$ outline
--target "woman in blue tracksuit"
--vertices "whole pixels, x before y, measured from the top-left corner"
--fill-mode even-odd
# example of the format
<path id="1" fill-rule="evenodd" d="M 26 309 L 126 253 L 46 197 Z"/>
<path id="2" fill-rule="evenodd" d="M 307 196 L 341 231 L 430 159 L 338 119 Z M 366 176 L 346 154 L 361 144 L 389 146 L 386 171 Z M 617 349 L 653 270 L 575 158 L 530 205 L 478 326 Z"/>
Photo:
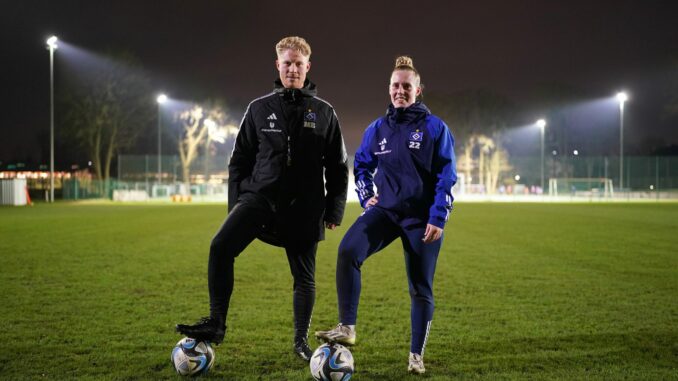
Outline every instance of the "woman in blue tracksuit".
<path id="1" fill-rule="evenodd" d="M 432 286 L 436 263 L 442 240 L 444 226 L 452 209 L 451 189 L 456 181 L 455 159 L 453 150 L 454 140 L 446 124 L 431 113 L 425 105 L 416 99 L 421 95 L 420 77 L 409 56 L 398 57 L 391 76 L 389 90 L 391 101 L 386 115 L 373 122 L 365 131 L 362 143 L 356 154 L 354 172 L 359 200 L 365 211 L 350 228 L 340 244 L 336 275 L 340 324 L 332 330 L 316 332 L 316 336 L 322 340 L 350 345 L 355 344 L 355 327 L 361 287 L 361 266 L 368 257 L 384 248 L 397 238 L 401 239 L 404 251 L 411 299 L 411 343 L 408 371 L 419 374 L 424 372 L 423 356 L 434 309 Z"/>

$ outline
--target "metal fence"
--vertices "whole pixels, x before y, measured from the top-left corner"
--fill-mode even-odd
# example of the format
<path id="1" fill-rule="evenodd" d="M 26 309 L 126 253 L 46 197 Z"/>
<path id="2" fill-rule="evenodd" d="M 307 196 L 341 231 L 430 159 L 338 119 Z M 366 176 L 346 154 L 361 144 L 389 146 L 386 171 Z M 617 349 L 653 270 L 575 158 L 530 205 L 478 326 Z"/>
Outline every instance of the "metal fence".
<path id="1" fill-rule="evenodd" d="M 170 183 L 185 182 L 182 176 L 182 164 L 178 155 L 164 155 L 159 157 L 156 155 L 118 155 L 117 180 L 125 182 L 141 182 L 150 184 L 155 182 L 166 183 Z M 206 183 L 224 183 L 228 177 L 228 162 L 229 158 L 225 156 L 199 156 L 190 164 L 190 178 L 189 183 L 195 184 Z"/>
<path id="2" fill-rule="evenodd" d="M 138 182 L 111 180 L 105 181 L 73 178 L 63 181 L 62 195 L 64 200 L 107 199 L 118 201 L 147 201 L 151 199 L 173 201 L 211 201 L 226 202 L 228 194 L 227 183 L 215 184 L 211 183 L 195 184 L 186 184 L 182 182 L 163 183 L 151 182 Z"/>
<path id="3" fill-rule="evenodd" d="M 581 179 L 588 178 L 611 179 L 615 191 L 661 191 L 678 189 L 678 157 L 672 156 L 632 156 L 624 158 L 623 186 L 620 186 L 619 157 L 550 156 L 544 159 L 544 175 L 546 179 L 545 186 L 550 178 L 577 178 Z M 504 179 L 514 179 L 516 175 L 520 176 L 520 182 L 527 185 L 539 185 L 541 180 L 541 159 L 537 157 L 511 157 L 510 161 L 511 169 L 505 172 Z"/>
<path id="4" fill-rule="evenodd" d="M 455 197 L 462 199 L 466 196 L 489 194 L 500 195 L 544 195 L 553 194 L 582 197 L 649 198 L 678 198 L 678 157 L 656 156 L 636 156 L 624 157 L 624 187 L 619 187 L 619 160 L 615 157 L 591 157 L 579 156 L 567 157 L 551 156 L 544 159 L 544 189 L 539 188 L 541 181 L 541 157 L 510 157 L 509 169 L 505 169 L 500 175 L 496 190 L 492 193 L 481 183 L 465 181 L 463 172 L 459 171 L 460 181 L 455 188 Z M 125 155 L 118 158 L 117 179 L 106 182 L 75 178 L 63 181 L 62 192 L 64 199 L 74 200 L 92 198 L 104 198 L 121 200 L 172 199 L 179 196 L 206 201 L 226 201 L 228 185 L 227 157 L 198 157 L 191 166 L 189 184 L 183 181 L 180 161 L 177 156 L 161 156 L 160 166 L 156 155 Z M 549 184 L 557 184 L 556 192 L 549 192 Z M 478 179 L 477 168 L 472 170 L 471 178 Z M 354 190 L 349 189 L 349 198 L 354 199 Z"/>

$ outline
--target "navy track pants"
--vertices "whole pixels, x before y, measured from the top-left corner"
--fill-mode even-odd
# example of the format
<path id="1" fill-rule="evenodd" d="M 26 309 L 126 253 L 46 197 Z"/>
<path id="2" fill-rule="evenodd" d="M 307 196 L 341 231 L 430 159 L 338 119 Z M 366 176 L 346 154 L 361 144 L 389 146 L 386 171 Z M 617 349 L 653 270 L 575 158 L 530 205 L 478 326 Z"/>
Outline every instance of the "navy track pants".
<path id="1" fill-rule="evenodd" d="M 340 245 L 337 262 L 336 279 L 340 322 L 345 325 L 356 324 L 358 307 L 361 289 L 361 266 L 368 257 L 384 248 L 397 238 L 401 239 L 403 247 L 411 300 L 411 352 L 423 355 L 434 310 L 434 302 L 432 285 L 438 256 L 443 238 L 428 244 L 421 242 L 428 222 L 418 218 L 400 218 L 393 213 L 375 206 L 367 209 L 348 230 Z"/>

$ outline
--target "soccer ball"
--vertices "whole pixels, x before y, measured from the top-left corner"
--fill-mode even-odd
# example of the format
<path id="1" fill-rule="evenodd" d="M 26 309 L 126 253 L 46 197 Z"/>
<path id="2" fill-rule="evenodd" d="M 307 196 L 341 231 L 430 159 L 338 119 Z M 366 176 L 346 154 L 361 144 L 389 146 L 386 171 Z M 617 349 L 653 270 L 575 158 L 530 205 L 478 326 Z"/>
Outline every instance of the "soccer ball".
<path id="1" fill-rule="evenodd" d="M 313 354 L 310 361 L 310 368 L 312 377 L 317 381 L 346 381 L 350 380 L 354 372 L 354 361 L 351 352 L 345 347 L 339 344 L 333 343 L 327 343 L 318 347 Z"/>
<path id="2" fill-rule="evenodd" d="M 197 341 L 191 338 L 185 337 L 178 342 L 172 351 L 171 360 L 178 374 L 185 376 L 201 375 L 207 373 L 214 363 L 215 355 L 210 343 L 202 341 Z"/>

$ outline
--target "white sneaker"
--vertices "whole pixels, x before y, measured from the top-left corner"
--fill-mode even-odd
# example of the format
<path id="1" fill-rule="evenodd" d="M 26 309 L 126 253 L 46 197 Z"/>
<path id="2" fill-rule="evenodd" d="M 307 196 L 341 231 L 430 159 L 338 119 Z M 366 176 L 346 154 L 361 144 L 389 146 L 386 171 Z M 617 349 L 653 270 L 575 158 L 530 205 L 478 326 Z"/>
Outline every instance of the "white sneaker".
<path id="1" fill-rule="evenodd" d="M 324 331 L 315 331 L 315 337 L 326 342 L 337 343 L 350 346 L 355 344 L 356 336 L 355 326 L 351 325 L 344 325 L 339 323 L 336 327 L 330 330 Z"/>
<path id="2" fill-rule="evenodd" d="M 425 373 L 425 369 L 423 361 L 423 357 L 419 354 L 414 353 L 410 353 L 409 355 L 409 359 L 408 372 L 415 374 L 421 374 Z"/>

